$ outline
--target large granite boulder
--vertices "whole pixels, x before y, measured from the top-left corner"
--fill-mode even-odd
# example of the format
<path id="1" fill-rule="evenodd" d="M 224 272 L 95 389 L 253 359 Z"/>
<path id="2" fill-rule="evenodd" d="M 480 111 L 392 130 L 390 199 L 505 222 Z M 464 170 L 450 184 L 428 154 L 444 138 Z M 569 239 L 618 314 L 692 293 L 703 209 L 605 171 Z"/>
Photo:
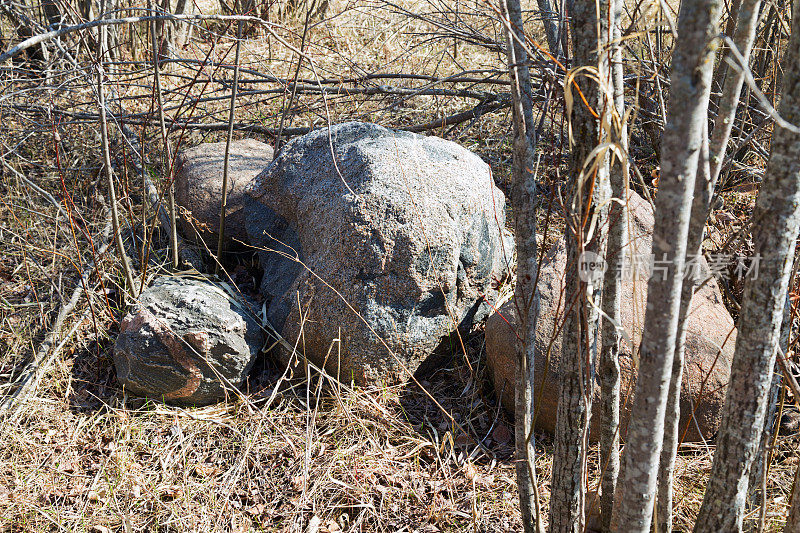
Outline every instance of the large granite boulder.
<path id="1" fill-rule="evenodd" d="M 114 360 L 119 381 L 133 394 L 185 405 L 204 405 L 223 399 L 232 387 L 238 387 L 243 384 L 262 345 L 261 327 L 242 305 L 220 288 L 206 281 L 184 278 L 161 277 L 142 293 L 127 316 L 123 319 L 114 350 Z"/>
<path id="2" fill-rule="evenodd" d="M 687 324 L 686 355 L 681 395 L 681 417 L 680 430 L 687 442 L 712 438 L 718 430 L 736 337 L 734 322 L 724 306 L 719 288 L 712 278 L 694 295 Z M 535 379 L 537 386 L 534 397 L 542 397 L 536 424 L 539 429 L 552 433 L 555 429 L 560 378 L 559 371 L 562 358 L 562 346 L 558 328 L 563 323 L 566 257 L 563 239 L 546 254 L 540 274 L 538 286 L 540 301 L 536 338 Z M 516 368 L 516 307 L 512 301 L 505 304 L 487 320 L 486 329 L 487 364 L 497 393 L 501 395 L 503 405 L 511 412 L 514 408 L 514 379 Z M 625 402 L 625 397 L 633 394 L 636 374 L 632 356 L 639 348 L 646 302 L 647 282 L 644 276 L 622 276 L 622 325 L 631 342 L 623 342 L 621 359 L 623 436 L 626 429 L 632 398 Z M 629 203 L 631 228 L 634 239 L 630 250 L 635 258 L 649 256 L 652 245 L 653 215 L 651 206 L 634 192 Z M 592 415 L 592 437 L 599 436 L 600 415 Z M 702 260 L 701 267 L 707 277 L 709 266 Z M 599 399 L 599 384 L 594 391 L 595 401 Z M 547 366 L 548 352 L 551 361 Z"/>
<path id="3" fill-rule="evenodd" d="M 175 168 L 175 198 L 181 212 L 179 223 L 180 229 L 186 237 L 196 241 L 203 239 L 211 251 L 216 251 L 219 231 L 219 221 L 222 193 L 225 142 L 204 143 L 177 153 Z M 227 250 L 239 249 L 247 239 L 247 232 L 244 224 L 243 201 L 243 190 L 273 160 L 273 150 L 271 146 L 252 139 L 232 140 L 229 157 L 229 174 L 225 229 L 225 245 Z"/>
<path id="4" fill-rule="evenodd" d="M 493 182 L 490 169 L 479 157 L 449 140 L 390 130 L 373 124 L 345 123 L 292 140 L 248 189 L 245 207 L 250 242 L 259 247 L 263 276 L 261 291 L 268 300 L 268 318 L 274 327 L 318 365 L 324 364 L 333 375 L 363 383 L 396 381 L 407 377 L 455 329 L 485 317 L 496 294 L 496 280 L 505 277 L 512 246 L 505 241 L 505 197 Z"/>

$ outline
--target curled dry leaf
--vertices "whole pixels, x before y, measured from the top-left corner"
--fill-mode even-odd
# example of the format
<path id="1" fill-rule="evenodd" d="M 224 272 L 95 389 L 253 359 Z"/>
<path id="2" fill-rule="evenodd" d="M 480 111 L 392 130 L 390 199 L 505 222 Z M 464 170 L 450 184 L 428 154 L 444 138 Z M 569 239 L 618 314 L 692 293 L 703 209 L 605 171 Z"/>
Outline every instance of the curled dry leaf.
<path id="1" fill-rule="evenodd" d="M 494 482 L 494 475 L 483 475 L 472 463 L 467 463 L 464 468 L 465 477 L 468 481 L 472 482 L 476 485 L 486 487 L 491 486 Z"/>
<path id="2" fill-rule="evenodd" d="M 164 501 L 170 501 L 179 498 L 182 494 L 182 487 L 175 485 L 167 485 L 159 487 L 158 492 L 160 499 Z"/>

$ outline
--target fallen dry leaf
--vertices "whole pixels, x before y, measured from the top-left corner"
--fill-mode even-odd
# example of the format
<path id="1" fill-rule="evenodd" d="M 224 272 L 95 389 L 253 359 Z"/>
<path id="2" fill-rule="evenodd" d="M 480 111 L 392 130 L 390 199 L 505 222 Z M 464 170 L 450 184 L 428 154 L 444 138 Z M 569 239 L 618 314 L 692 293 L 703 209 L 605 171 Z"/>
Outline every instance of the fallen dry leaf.
<path id="1" fill-rule="evenodd" d="M 315 514 L 310 520 L 307 528 L 305 533 L 319 533 L 320 527 L 322 523 L 321 519 Z"/>
<path id="2" fill-rule="evenodd" d="M 262 503 L 250 507 L 245 510 L 250 515 L 254 517 L 258 517 L 265 514 L 266 506 Z"/>
<path id="3" fill-rule="evenodd" d="M 291 478 L 291 482 L 293 486 L 296 490 L 302 490 L 304 485 L 306 481 L 306 476 L 302 475 L 298 475 Z"/>
<path id="4" fill-rule="evenodd" d="M 194 470 L 195 475 L 206 478 L 212 477 L 219 473 L 219 469 L 216 465 L 206 463 L 195 465 Z"/>
<path id="5" fill-rule="evenodd" d="M 332 520 L 328 520 L 322 527 L 320 530 L 320 533 L 337 533 L 342 531 L 341 527 L 336 521 Z"/>
<path id="6" fill-rule="evenodd" d="M 182 487 L 175 485 L 169 485 L 165 486 L 159 487 L 158 492 L 160 499 L 167 501 L 173 500 L 181 496 L 182 492 Z"/>
<path id="7" fill-rule="evenodd" d="M 476 468 L 471 463 L 467 463 L 464 468 L 465 476 L 468 481 L 474 481 L 479 475 Z"/>
<path id="8" fill-rule="evenodd" d="M 498 423 L 492 433 L 492 437 L 496 443 L 503 445 L 508 444 L 511 440 L 513 435 L 512 434 L 508 427 L 501 423 Z"/>

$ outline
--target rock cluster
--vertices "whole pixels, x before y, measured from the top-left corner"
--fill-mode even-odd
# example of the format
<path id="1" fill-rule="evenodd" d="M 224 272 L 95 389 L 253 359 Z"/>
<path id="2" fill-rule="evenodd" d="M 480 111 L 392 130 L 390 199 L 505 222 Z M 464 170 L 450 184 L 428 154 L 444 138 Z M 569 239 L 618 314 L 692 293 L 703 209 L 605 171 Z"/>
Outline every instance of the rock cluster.
<path id="1" fill-rule="evenodd" d="M 248 242 L 256 247 L 263 272 L 260 289 L 270 323 L 306 357 L 342 380 L 363 383 L 387 383 L 407 379 L 447 336 L 486 317 L 496 301 L 498 284 L 508 276 L 513 243 L 506 229 L 504 194 L 494 185 L 490 169 L 479 157 L 452 142 L 362 123 L 344 123 L 290 141 L 273 161 L 271 147 L 252 140 L 236 141 L 231 148 L 229 204 L 226 232 L 231 242 Z M 221 290 L 208 282 L 164 277 L 143 293 L 125 320 L 114 353 L 119 378 L 129 391 L 178 403 L 204 404 L 223 398 L 227 387 L 242 384 L 260 347 L 261 333 L 253 318 Z M 713 279 L 695 294 L 688 323 L 681 417 L 687 440 L 710 439 L 717 430 L 737 332 Z M 554 430 L 562 353 L 559 327 L 563 319 L 563 298 L 566 257 L 562 241 L 547 254 L 539 276 L 540 307 L 536 340 L 536 396 L 542 398 L 536 425 L 545 430 Z M 179 204 L 191 214 L 183 220 L 183 230 L 215 247 L 221 191 L 224 143 L 199 145 L 178 155 L 176 193 Z M 513 410 L 517 313 L 511 301 L 488 319 L 485 332 L 488 366 L 504 405 Z M 632 358 L 641 337 L 647 285 L 646 279 L 623 279 L 623 326 L 631 342 L 622 347 L 623 392 L 632 391 L 635 375 Z M 652 241 L 653 215 L 651 206 L 634 193 L 629 201 L 634 254 L 649 256 Z M 277 355 L 287 363 L 293 354 L 279 347 Z M 601 420 L 593 416 L 593 432 Z M 622 407 L 627 418 L 629 402 Z"/>
<path id="2" fill-rule="evenodd" d="M 246 241 L 258 247 L 263 276 L 260 289 L 270 322 L 308 358 L 341 378 L 362 383 L 393 382 L 408 378 L 448 335 L 486 317 L 496 296 L 498 282 L 507 277 L 513 243 L 505 227 L 505 197 L 495 186 L 488 166 L 479 157 L 452 142 L 362 123 L 345 123 L 290 141 L 273 162 L 270 147 L 252 140 L 237 141 L 231 146 L 229 204 L 226 232 L 229 242 Z M 124 323 L 114 352 L 119 378 L 130 392 L 182 403 L 208 403 L 224 395 L 224 383 L 241 384 L 259 346 L 255 324 L 208 284 L 175 279 L 161 280 L 143 294 Z M 179 154 L 176 175 L 176 198 L 185 211 L 182 231 L 216 246 L 225 143 L 202 144 Z M 288 362 L 291 353 L 280 350 L 279 357 Z"/>

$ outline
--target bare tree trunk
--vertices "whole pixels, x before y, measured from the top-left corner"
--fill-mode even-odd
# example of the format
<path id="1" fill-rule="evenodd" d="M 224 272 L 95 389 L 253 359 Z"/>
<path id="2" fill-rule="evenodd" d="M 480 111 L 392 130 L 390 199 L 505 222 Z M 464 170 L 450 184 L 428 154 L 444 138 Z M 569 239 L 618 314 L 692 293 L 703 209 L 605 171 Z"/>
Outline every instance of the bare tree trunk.
<path id="1" fill-rule="evenodd" d="M 554 9 L 553 4 L 550 0 L 537 0 L 539 10 L 544 27 L 548 45 L 551 54 L 557 59 L 563 56 L 560 40 L 560 28 L 558 11 Z"/>
<path id="2" fill-rule="evenodd" d="M 670 105 L 662 142 L 661 177 L 656 204 L 652 254 L 656 261 L 648 285 L 648 293 L 634 402 L 628 429 L 624 460 L 612 518 L 613 529 L 618 531 L 648 533 L 651 525 L 659 462 L 664 436 L 664 424 L 678 328 L 684 267 L 694 186 L 706 123 L 711 79 L 713 71 L 715 48 L 712 44 L 718 33 L 718 22 L 721 5 L 720 0 L 683 0 L 678 25 L 678 40 L 673 54 Z"/>
<path id="3" fill-rule="evenodd" d="M 176 55 L 179 55 L 178 51 L 182 50 L 187 43 L 192 31 L 193 25 L 183 22 L 181 23 L 176 23 L 174 33 L 172 47 Z M 179 15 L 187 13 L 187 5 L 188 7 L 188 13 L 192 13 L 194 9 L 194 2 L 185 0 L 177 0 L 174 14 Z"/>
<path id="4" fill-rule="evenodd" d="M 760 506 L 765 511 L 765 501 L 763 491 L 771 453 L 771 441 L 777 429 L 776 424 L 778 402 L 782 380 L 775 364 L 771 373 L 772 377 L 770 389 L 768 396 L 764 423 L 757 452 L 749 474 L 748 487 L 748 505 L 753 508 Z M 782 332 L 780 346 L 784 345 Z M 765 517 L 759 516 L 761 522 Z M 782 329 L 786 325 L 785 320 Z"/>
<path id="5" fill-rule="evenodd" d="M 702 245 L 705 223 L 708 216 L 713 188 L 710 176 L 707 122 L 703 123 L 702 145 L 698 162 L 687 242 L 687 269 L 681 290 L 680 306 L 675 347 L 665 415 L 664 438 L 659 466 L 656 515 L 659 533 L 672 533 L 672 480 L 679 442 L 680 398 L 685 350 L 686 330 L 686 321 L 688 317 L 692 298 L 696 289 L 703 280 L 702 277 L 711 273 L 696 272 L 702 252 Z"/>
<path id="6" fill-rule="evenodd" d="M 762 513 L 766 511 L 764 489 L 771 451 L 771 441 L 777 431 L 777 411 L 781 388 L 782 375 L 776 360 L 771 372 L 772 380 L 768 396 L 763 431 L 761 437 L 758 451 L 750 472 L 748 484 L 749 503 L 752 507 L 761 506 Z M 788 354 L 792 320 L 791 303 L 788 294 L 792 287 L 793 276 L 796 272 L 797 264 L 795 264 L 795 270 L 789 280 L 790 285 L 787 289 L 787 293 L 779 343 L 779 354 Z M 766 517 L 759 516 L 760 522 L 764 521 Z"/>
<path id="7" fill-rule="evenodd" d="M 173 44 L 175 27 L 172 21 L 157 21 L 156 24 L 159 47 L 158 51 L 159 57 L 159 62 L 166 59 L 173 57 Z M 163 13 L 167 14 L 171 13 L 171 0 L 161 0 L 160 8 Z"/>
<path id="8" fill-rule="evenodd" d="M 579 266 L 587 252 L 603 257 L 607 227 L 607 200 L 611 194 L 608 179 L 608 158 L 601 156 L 589 163 L 590 154 L 598 143 L 600 133 L 598 121 L 576 93 L 570 119 L 572 140 L 570 169 L 571 193 L 567 206 L 565 236 L 567 255 L 565 322 L 563 330 L 563 354 L 559 371 L 561 382 L 558 401 L 551 487 L 550 531 L 580 533 L 584 530 L 587 471 L 586 459 L 593 381 L 593 367 L 596 357 L 599 323 L 597 308 L 601 303 L 602 277 L 580 277 Z M 595 1 L 571 0 L 568 5 L 572 40 L 573 63 L 567 83 L 577 68 L 584 66 L 597 66 L 601 79 L 608 79 L 608 1 L 601 2 L 600 9 L 606 15 L 600 16 Z M 609 112 L 611 98 L 597 90 L 596 83 L 579 74 L 574 78 L 586 100 L 600 113 Z M 589 229 L 593 224 L 597 230 L 588 242 Z M 569 84 L 567 90 L 575 92 Z"/>
<path id="9" fill-rule="evenodd" d="M 725 79 L 717 117 L 714 123 L 710 145 L 711 167 L 710 174 L 712 183 L 716 183 L 719 175 L 732 129 L 744 80 L 744 69 L 726 69 Z M 733 38 L 734 43 L 740 52 L 745 61 L 749 61 L 759 17 L 761 0 L 743 0 L 738 9 L 738 18 Z M 720 69 L 726 68 L 725 64 L 721 63 Z"/>
<path id="10" fill-rule="evenodd" d="M 702 135 L 704 143 L 698 167 L 687 245 L 687 261 L 692 260 L 693 269 L 687 273 L 682 290 L 678 330 L 665 422 L 665 431 L 659 475 L 657 513 L 660 533 L 670 533 L 672 529 L 672 480 L 679 438 L 680 396 L 686 334 L 685 324 L 695 290 L 708 274 L 697 270 L 700 264 L 698 260 L 701 255 L 705 224 L 711 209 L 712 198 L 735 116 L 744 79 L 744 70 L 730 69 L 724 77 L 723 95 L 720 101 L 720 111 L 715 121 L 710 147 L 707 134 Z M 735 34 L 734 39 L 737 47 L 747 59 L 752 48 L 757 23 L 760 0 L 745 0 L 736 10 L 741 18 L 736 24 L 735 33 L 729 20 L 728 31 Z M 725 69 L 724 63 L 719 69 Z"/>
<path id="11" fill-rule="evenodd" d="M 159 46 L 158 51 L 161 61 L 179 56 L 178 51 L 185 45 L 191 26 L 185 22 L 165 20 L 156 22 L 156 31 Z M 190 11 L 192 10 L 192 2 L 187 2 L 187 0 L 178 0 L 173 12 L 171 5 L 171 0 L 161 0 L 160 7 L 161 13 L 179 15 L 185 14 L 188 4 Z"/>
<path id="12" fill-rule="evenodd" d="M 602 309 L 606 316 L 602 328 L 602 345 L 599 361 L 599 378 L 601 389 L 601 427 L 600 446 L 602 471 L 600 512 L 603 532 L 610 531 L 612 512 L 620 461 L 619 453 L 620 395 L 621 384 L 619 359 L 622 321 L 621 308 L 620 275 L 624 269 L 628 243 L 628 185 L 627 166 L 624 161 L 612 159 L 610 170 L 610 185 L 614 200 L 610 205 L 608 220 L 608 237 L 606 257 L 607 269 L 604 279 Z M 624 115 L 624 71 L 620 41 L 623 0 L 612 0 L 612 18 L 613 30 L 611 71 L 615 111 L 619 118 L 618 127 L 612 126 L 614 137 L 626 155 L 628 150 L 627 133 L 627 124 L 621 120 Z"/>
<path id="13" fill-rule="evenodd" d="M 800 220 L 800 136 L 776 125 L 772 143 L 772 151 L 753 215 L 753 229 L 754 257 L 759 259 L 758 276 L 746 280 L 737 338 L 730 378 L 711 474 L 694 531 L 741 531 L 749 471 L 757 451 L 763 427 L 772 369 L 779 340 L 791 263 Z M 792 32 L 784 64 L 784 93 L 779 109 L 781 116 L 791 124 L 800 124 L 800 4 L 795 2 L 792 25 Z"/>
<path id="14" fill-rule="evenodd" d="M 535 292 L 535 282 L 537 275 L 536 204 L 536 180 L 533 172 L 535 151 L 537 140 L 533 112 L 532 90 L 525 46 L 525 37 L 520 0 L 505 0 L 500 3 L 506 29 L 508 64 L 512 85 L 514 139 L 513 150 L 513 179 L 512 202 L 514 211 L 517 260 L 517 280 L 514 299 L 517 306 L 522 341 L 517 348 L 517 379 L 515 395 L 515 421 L 516 469 L 522 519 L 526 533 L 540 533 L 544 532 L 539 504 L 534 460 L 535 456 L 535 444 L 533 425 L 534 350 L 538 307 Z"/>

